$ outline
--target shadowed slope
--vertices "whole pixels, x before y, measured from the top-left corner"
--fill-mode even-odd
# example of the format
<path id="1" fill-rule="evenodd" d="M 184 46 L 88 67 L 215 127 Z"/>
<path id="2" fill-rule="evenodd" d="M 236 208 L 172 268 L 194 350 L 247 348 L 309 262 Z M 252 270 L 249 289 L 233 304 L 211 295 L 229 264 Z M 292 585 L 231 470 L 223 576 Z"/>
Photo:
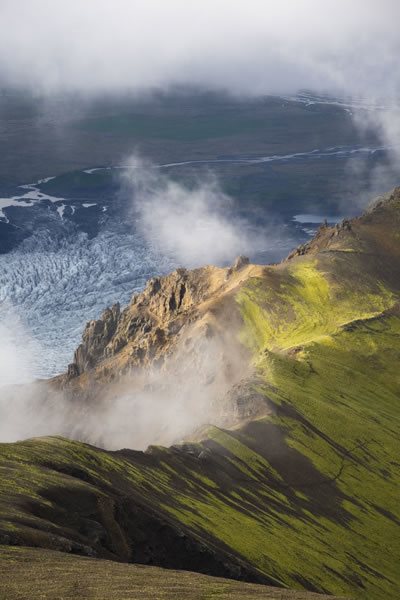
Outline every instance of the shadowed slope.
<path id="1" fill-rule="evenodd" d="M 238 324 L 237 334 L 254 377 L 247 382 L 248 389 L 264 399 L 265 411 L 230 430 L 210 426 L 195 435 L 199 442 L 169 447 L 150 447 L 146 453 L 125 450 L 114 453 L 60 438 L 47 438 L 0 446 L 2 477 L 0 488 L 1 515 L 0 542 L 16 545 L 34 545 L 121 560 L 201 571 L 206 573 L 373 600 L 397 600 L 400 581 L 397 567 L 400 557 L 399 464 L 400 326 L 400 193 L 398 189 L 362 217 L 334 228 L 323 227 L 315 239 L 289 260 L 274 267 L 247 267 L 229 289 L 223 283 L 198 305 L 190 308 L 191 320 L 212 318 L 217 330 Z M 93 376 L 99 378 L 104 367 L 102 360 L 94 366 Z M 119 360 L 117 352 L 111 359 L 116 366 Z M 83 374 L 90 381 L 91 370 Z"/>
<path id="2" fill-rule="evenodd" d="M 27 598 L 31 600 L 54 600 L 59 597 L 65 600 L 135 600 L 139 598 L 146 600 L 175 600 L 179 599 L 192 600 L 230 599 L 243 600 L 251 599 L 278 600 L 336 600 L 331 597 L 305 592 L 297 592 L 209 577 L 190 572 L 166 570 L 154 567 L 131 565 L 123 565 L 108 561 L 68 556 L 56 552 L 9 547 L 0 549 L 0 569 L 1 587 L 8 600 Z"/>

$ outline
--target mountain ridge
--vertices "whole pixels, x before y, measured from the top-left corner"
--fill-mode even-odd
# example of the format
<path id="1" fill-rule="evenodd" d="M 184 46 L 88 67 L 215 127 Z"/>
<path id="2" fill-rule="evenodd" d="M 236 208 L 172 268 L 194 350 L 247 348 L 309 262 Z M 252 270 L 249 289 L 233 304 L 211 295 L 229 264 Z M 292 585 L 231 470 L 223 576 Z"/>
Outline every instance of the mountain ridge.
<path id="1" fill-rule="evenodd" d="M 190 440 L 170 446 L 152 445 L 144 452 L 129 450 L 109 451 L 63 438 L 41 438 L 0 446 L 0 465 L 9 478 L 0 485 L 0 501 L 4 511 L 0 529 L 2 543 L 42 547 L 175 568 L 202 570 L 220 575 L 318 592 L 370 600 L 396 599 L 400 583 L 396 566 L 400 551 L 398 495 L 400 478 L 399 446 L 400 272 L 400 187 L 361 216 L 334 228 L 323 226 L 311 244 L 284 262 L 271 267 L 242 264 L 231 273 L 207 266 L 197 292 L 186 271 L 158 282 L 155 295 L 151 284 L 127 310 L 106 345 L 117 340 L 120 326 L 139 316 L 151 317 L 151 329 L 133 337 L 132 349 L 154 331 L 149 306 L 161 299 L 158 310 L 171 328 L 171 336 L 164 348 L 167 357 L 159 370 L 164 376 L 172 365 L 174 374 L 201 355 L 199 347 L 218 348 L 212 361 L 217 376 L 226 368 L 228 373 L 214 386 L 214 379 L 203 388 L 214 393 L 222 424 L 206 425 Z M 129 362 L 125 346 L 79 373 L 52 380 L 50 388 L 97 402 L 100 388 L 109 389 L 108 401 L 126 385 L 132 385 L 139 371 L 123 372 Z M 180 303 L 182 281 L 193 291 Z M 220 398 L 234 387 L 238 390 L 236 400 Z M 246 413 L 247 399 L 255 398 L 250 414 Z M 174 364 L 174 353 L 182 343 L 184 349 Z M 233 407 L 245 402 L 233 419 Z M 232 387 L 232 369 L 237 380 Z"/>
<path id="2" fill-rule="evenodd" d="M 192 316 L 191 310 L 201 307 L 202 312 L 208 307 L 200 306 L 207 300 L 212 302 L 212 297 L 229 293 L 246 279 L 259 275 L 266 269 L 271 269 L 270 265 L 250 265 L 246 257 L 238 257 L 232 266 L 225 269 L 211 266 L 201 267 L 191 271 L 180 267 L 169 275 L 151 278 L 143 291 L 134 295 L 130 303 L 122 311 L 118 303 L 106 309 L 98 320 L 88 322 L 82 337 L 82 342 L 75 352 L 74 361 L 69 365 L 67 375 L 71 379 L 97 367 L 99 362 L 106 361 L 117 354 L 140 333 L 146 334 L 155 327 L 154 338 L 147 349 L 126 361 L 128 366 L 140 366 L 151 363 L 155 352 L 157 360 L 161 356 L 153 347 L 159 345 L 164 352 L 163 343 L 170 332 L 160 330 L 157 326 L 161 323 L 173 321 L 183 314 L 188 322 Z M 363 252 L 353 226 L 358 227 L 360 223 L 366 226 L 373 216 L 375 223 L 382 211 L 389 206 L 397 206 L 399 202 L 400 188 L 396 188 L 390 192 L 373 200 L 362 216 L 344 220 L 333 226 L 321 225 L 316 234 L 310 241 L 296 248 L 279 264 L 271 267 L 277 269 L 287 266 L 288 262 L 297 257 L 325 252 Z M 355 247 L 341 248 L 343 238 Z M 140 313 L 141 308 L 143 313 L 135 320 L 130 313 Z M 183 324 L 175 322 L 175 330 L 179 331 Z M 152 324 L 151 317 L 155 318 Z"/>

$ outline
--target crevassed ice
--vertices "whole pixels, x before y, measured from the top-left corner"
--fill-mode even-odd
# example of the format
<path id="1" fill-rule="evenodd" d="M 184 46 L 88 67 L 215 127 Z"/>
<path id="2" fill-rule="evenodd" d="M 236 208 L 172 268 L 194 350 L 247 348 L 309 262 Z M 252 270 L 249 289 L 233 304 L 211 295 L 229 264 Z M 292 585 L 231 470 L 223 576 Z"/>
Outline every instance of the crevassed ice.
<path id="1" fill-rule="evenodd" d="M 72 358 L 73 352 L 80 340 L 83 328 L 88 319 L 97 318 L 104 308 L 118 301 L 124 304 L 128 302 L 133 292 L 142 288 L 149 277 L 168 272 L 175 266 L 169 256 L 161 256 L 157 251 L 145 244 L 137 233 L 131 235 L 108 231 L 102 232 L 93 240 L 82 234 L 57 242 L 44 234 L 35 235 L 21 244 L 18 249 L 0 257 L 0 323 L 7 323 L 9 335 L 14 336 L 14 346 L 26 346 L 28 335 L 32 348 L 32 371 L 36 377 L 47 377 L 63 371 Z M 11 328 L 16 316 L 23 326 Z"/>

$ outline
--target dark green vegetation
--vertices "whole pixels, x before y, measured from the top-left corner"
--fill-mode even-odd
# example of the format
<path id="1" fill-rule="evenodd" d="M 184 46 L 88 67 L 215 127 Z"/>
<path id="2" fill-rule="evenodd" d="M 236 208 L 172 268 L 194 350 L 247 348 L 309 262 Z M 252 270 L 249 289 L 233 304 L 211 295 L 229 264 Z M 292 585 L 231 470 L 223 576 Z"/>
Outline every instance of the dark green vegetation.
<path id="1" fill-rule="evenodd" d="M 118 564 L 114 562 L 69 556 L 55 552 L 8 547 L 0 549 L 0 579 L 2 583 L 1 600 L 27 599 L 32 600 L 127 600 L 145 599 L 160 600 L 227 600 L 232 598 L 238 600 L 256 599 L 275 600 L 320 600 L 332 598 L 307 592 L 296 592 L 220 579 L 188 572 L 167 570 L 154 567 Z"/>
<path id="2" fill-rule="evenodd" d="M 305 141 L 309 150 L 314 148 L 313 144 L 325 139 L 327 143 L 352 142 L 355 131 L 347 129 L 350 119 L 345 117 L 343 109 L 327 105 L 314 105 L 307 107 L 298 103 L 272 97 L 250 100 L 236 100 L 227 96 L 210 95 L 176 96 L 169 100 L 161 98 L 159 103 L 152 101 L 148 103 L 125 105 L 122 111 L 109 106 L 101 115 L 86 117 L 76 122 L 76 127 L 83 130 L 123 136 L 133 136 L 139 140 L 154 139 L 192 142 L 217 140 L 225 137 L 238 139 L 254 135 L 258 148 L 268 148 L 278 154 L 284 153 L 289 147 L 293 153 L 304 148 Z"/>
<path id="3" fill-rule="evenodd" d="M 163 94 L 140 98 L 111 98 L 89 102 L 72 97 L 47 99 L 31 98 L 13 93 L 0 95 L 0 147 L 3 160 L 0 166 L 0 183 L 17 183 L 33 181 L 47 176 L 98 165 L 116 164 L 137 149 L 156 162 L 170 162 L 218 157 L 224 155 L 259 155 L 284 154 L 332 146 L 364 143 L 347 112 L 338 107 L 326 105 L 305 105 L 276 98 L 250 99 L 234 99 L 223 94 L 206 94 L 190 92 Z M 375 144 L 378 140 L 370 133 L 368 143 Z"/>
<path id="4" fill-rule="evenodd" d="M 400 189 L 361 218 L 334 228 L 323 227 L 315 239 L 284 264 L 260 270 L 261 275 L 247 279 L 231 297 L 243 319 L 240 339 L 252 352 L 258 392 L 265 397 L 266 415 L 231 431 L 210 427 L 201 443 L 170 448 L 152 447 L 145 453 L 129 451 L 108 452 L 77 442 L 54 437 L 1 445 L 0 539 L 4 544 L 37 546 L 140 563 L 151 564 L 369 600 L 397 600 L 400 587 L 399 561 L 400 557 L 400 442 L 399 379 L 400 341 Z"/>
<path id="5" fill-rule="evenodd" d="M 160 94 L 142 98 L 111 98 L 90 102 L 72 98 L 44 101 L 4 95 L 0 97 L 0 150 L 3 159 L 0 166 L 0 184 L 5 193 L 12 184 L 21 184 L 49 176 L 66 174 L 64 178 L 49 183 L 43 190 L 68 198 L 72 196 L 84 197 L 110 195 L 111 176 L 98 173 L 91 176 L 73 173 L 89 167 L 124 164 L 134 151 L 159 164 L 187 161 L 283 155 L 339 147 L 350 149 L 362 146 L 377 147 L 381 143 L 375 131 L 361 133 L 354 125 L 351 115 L 341 107 L 327 104 L 306 104 L 274 97 L 255 99 L 237 99 L 221 94 L 211 94 L 187 91 L 180 93 Z M 374 166 L 387 162 L 384 151 L 371 154 L 338 155 L 290 159 L 286 162 L 268 162 L 257 164 L 218 164 L 175 167 L 170 173 L 182 180 L 193 175 L 202 178 L 208 167 L 217 174 L 224 189 L 248 209 L 262 208 L 286 218 L 298 213 L 324 209 L 322 214 L 331 215 L 354 214 L 354 202 L 349 209 L 349 199 L 365 188 L 370 193 L 371 175 Z"/>

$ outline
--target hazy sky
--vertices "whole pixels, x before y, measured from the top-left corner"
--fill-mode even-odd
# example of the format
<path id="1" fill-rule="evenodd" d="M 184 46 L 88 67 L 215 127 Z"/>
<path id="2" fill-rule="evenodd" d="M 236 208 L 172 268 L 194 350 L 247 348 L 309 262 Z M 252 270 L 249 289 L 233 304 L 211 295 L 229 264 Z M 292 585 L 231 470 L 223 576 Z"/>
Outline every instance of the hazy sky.
<path id="1" fill-rule="evenodd" d="M 234 92 L 255 94 L 296 91 L 299 87 L 389 97 L 400 91 L 400 37 L 397 29 L 400 18 L 400 1 L 394 0 L 144 0 L 0 0 L 0 85 L 27 86 L 38 92 L 66 90 L 89 92 L 119 91 L 187 84 L 222 87 Z"/>

